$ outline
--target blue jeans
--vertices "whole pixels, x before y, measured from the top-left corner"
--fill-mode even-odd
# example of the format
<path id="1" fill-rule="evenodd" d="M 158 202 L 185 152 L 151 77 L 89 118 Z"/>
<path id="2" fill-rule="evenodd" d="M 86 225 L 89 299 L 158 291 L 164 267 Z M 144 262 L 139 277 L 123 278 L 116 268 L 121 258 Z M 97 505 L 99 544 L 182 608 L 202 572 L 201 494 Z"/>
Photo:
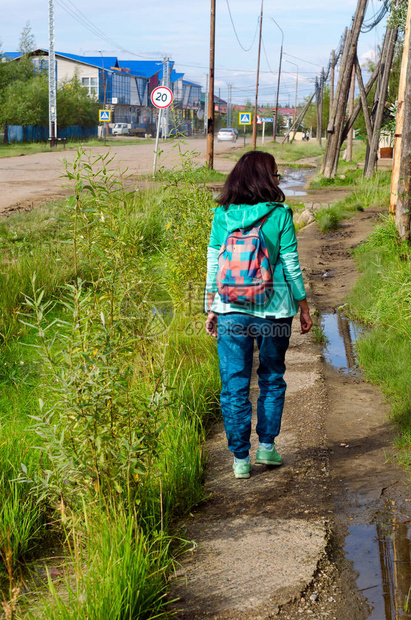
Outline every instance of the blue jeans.
<path id="1" fill-rule="evenodd" d="M 261 443 L 273 443 L 280 431 L 286 387 L 283 377 L 285 370 L 285 357 L 291 332 L 292 317 L 281 319 L 264 319 L 241 313 L 232 313 L 218 316 L 218 342 L 219 364 L 222 387 L 220 401 L 229 450 L 233 452 L 236 458 L 244 459 L 248 456 L 250 447 L 252 407 L 249 398 L 250 384 L 253 358 L 254 340 L 256 339 L 259 350 L 259 365 L 258 372 L 260 393 L 257 404 L 257 422 L 256 431 Z"/>

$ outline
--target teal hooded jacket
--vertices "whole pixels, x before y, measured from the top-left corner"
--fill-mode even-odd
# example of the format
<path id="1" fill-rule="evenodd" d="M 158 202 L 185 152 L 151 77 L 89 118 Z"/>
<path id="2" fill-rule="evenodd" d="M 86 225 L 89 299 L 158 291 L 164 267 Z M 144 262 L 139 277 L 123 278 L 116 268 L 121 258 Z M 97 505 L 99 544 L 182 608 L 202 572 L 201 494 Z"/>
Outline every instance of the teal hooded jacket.
<path id="1" fill-rule="evenodd" d="M 215 298 L 210 310 L 218 314 L 241 312 L 264 318 L 282 318 L 294 316 L 298 310 L 298 302 L 306 297 L 301 270 L 298 257 L 297 244 L 291 209 L 283 203 L 259 203 L 255 205 L 230 205 L 226 208 L 221 206 L 216 208 L 209 242 L 207 258 L 207 274 L 206 293 L 215 293 Z M 266 243 L 273 269 L 274 291 L 267 303 L 263 307 L 245 308 L 239 305 L 223 303 L 220 298 L 217 288 L 218 257 L 220 249 L 229 233 L 239 229 L 248 228 L 267 215 L 267 218 L 261 229 Z"/>

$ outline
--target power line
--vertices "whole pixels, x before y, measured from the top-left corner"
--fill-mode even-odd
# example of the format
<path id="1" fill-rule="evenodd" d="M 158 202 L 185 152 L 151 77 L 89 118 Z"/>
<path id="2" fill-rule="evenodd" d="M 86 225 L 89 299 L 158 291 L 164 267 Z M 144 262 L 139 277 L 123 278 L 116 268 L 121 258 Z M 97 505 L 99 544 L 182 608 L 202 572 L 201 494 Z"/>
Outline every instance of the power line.
<path id="1" fill-rule="evenodd" d="M 268 58 L 266 50 L 264 43 L 264 39 L 262 37 L 262 44 L 265 57 L 267 64 L 269 68 L 270 73 L 273 75 L 278 75 L 278 73 L 276 74 L 272 71 Z"/>
<path id="2" fill-rule="evenodd" d="M 76 21 L 86 29 L 100 39 L 105 41 L 119 50 L 135 57 L 147 60 L 147 56 L 137 54 L 125 48 L 111 38 L 107 35 L 84 15 L 75 5 L 71 0 L 56 0 L 56 3 Z"/>
<path id="3" fill-rule="evenodd" d="M 256 28 L 252 42 L 249 48 L 245 48 L 242 44 L 238 36 L 233 19 L 229 3 L 229 0 L 226 0 L 226 2 L 231 22 L 237 41 L 241 48 L 246 52 L 250 51 L 254 44 L 256 37 L 258 29 L 259 22 L 259 18 L 257 18 L 257 23 Z"/>
<path id="4" fill-rule="evenodd" d="M 384 4 L 371 18 L 368 22 L 364 21 L 360 31 L 363 33 L 367 33 L 374 29 L 382 20 L 390 10 L 391 0 L 384 0 Z"/>
<path id="5" fill-rule="evenodd" d="M 305 63 L 313 65 L 317 67 L 321 67 L 321 65 L 319 65 L 316 63 L 311 62 L 300 58 L 292 55 L 285 52 L 282 53 L 285 53 L 283 54 L 288 56 L 301 61 Z"/>

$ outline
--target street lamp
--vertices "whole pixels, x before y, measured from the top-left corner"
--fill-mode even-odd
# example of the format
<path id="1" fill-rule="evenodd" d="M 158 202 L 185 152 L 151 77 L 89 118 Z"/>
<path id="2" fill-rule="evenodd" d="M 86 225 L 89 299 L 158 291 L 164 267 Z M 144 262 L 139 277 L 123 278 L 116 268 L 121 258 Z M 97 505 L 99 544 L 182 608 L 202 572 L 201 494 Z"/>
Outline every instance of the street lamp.
<path id="1" fill-rule="evenodd" d="M 299 70 L 299 66 L 295 63 L 286 59 L 285 58 L 285 62 L 292 64 L 297 67 L 296 82 L 296 88 L 295 103 L 293 119 L 293 125 L 295 124 L 296 118 L 296 114 L 298 98 L 298 90 Z"/>
<path id="2" fill-rule="evenodd" d="M 282 29 L 273 17 L 269 18 L 274 22 L 281 32 L 282 36 L 282 41 L 281 45 L 279 65 L 278 78 L 275 112 L 273 132 L 273 140 L 276 141 L 277 125 L 278 111 L 279 97 L 280 83 L 281 73 L 282 61 L 283 51 L 284 37 L 284 33 Z"/>

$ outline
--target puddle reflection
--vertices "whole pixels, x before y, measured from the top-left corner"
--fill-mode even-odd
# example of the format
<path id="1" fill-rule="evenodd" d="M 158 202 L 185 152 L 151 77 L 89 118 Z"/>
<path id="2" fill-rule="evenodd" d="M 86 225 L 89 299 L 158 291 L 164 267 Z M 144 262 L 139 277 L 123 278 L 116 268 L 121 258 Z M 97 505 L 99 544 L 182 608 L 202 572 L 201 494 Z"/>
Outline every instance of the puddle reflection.
<path id="1" fill-rule="evenodd" d="M 303 196 L 308 194 L 304 189 L 295 189 L 300 187 L 302 188 L 306 185 L 309 175 L 313 173 L 312 168 L 301 168 L 297 169 L 293 168 L 281 168 L 281 172 L 283 176 L 281 180 L 280 186 L 286 196 Z"/>
<path id="2" fill-rule="evenodd" d="M 411 618 L 408 608 L 408 600 L 411 583 L 411 542 L 411 530 L 409 522 L 402 522 L 397 515 L 390 513 L 387 519 L 383 519 L 374 524 L 354 526 L 350 527 L 344 550 L 347 558 L 353 562 L 354 569 L 358 574 L 357 585 L 373 609 L 369 620 L 396 620 L 400 618 Z"/>
<path id="3" fill-rule="evenodd" d="M 343 373 L 355 374 L 359 374 L 355 350 L 355 343 L 364 331 L 363 327 L 347 318 L 343 313 L 337 311 L 335 314 L 324 314 L 322 317 L 322 326 L 327 342 L 324 351 L 324 356 L 327 362 L 338 369 Z"/>

